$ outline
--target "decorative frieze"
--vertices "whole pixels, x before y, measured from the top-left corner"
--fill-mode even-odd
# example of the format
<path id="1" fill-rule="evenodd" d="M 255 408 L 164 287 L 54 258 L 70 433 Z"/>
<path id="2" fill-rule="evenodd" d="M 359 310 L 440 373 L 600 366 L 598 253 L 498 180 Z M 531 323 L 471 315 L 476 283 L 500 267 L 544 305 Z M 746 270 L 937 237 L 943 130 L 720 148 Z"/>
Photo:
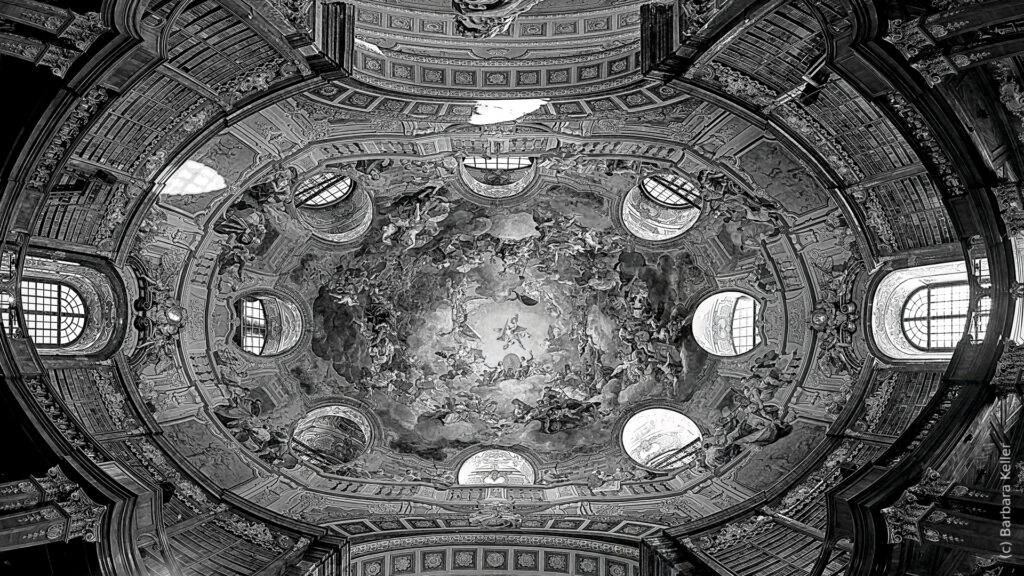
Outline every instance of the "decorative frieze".
<path id="1" fill-rule="evenodd" d="M 703 66 L 692 68 L 687 72 L 687 77 L 716 84 L 722 87 L 727 94 L 734 96 L 762 108 L 771 106 L 778 96 L 778 92 L 755 79 L 729 67 L 716 62 L 710 62 Z"/>
<path id="2" fill-rule="evenodd" d="M 95 386 L 112 421 L 119 430 L 135 433 L 144 431 L 127 406 L 126 399 L 114 383 L 114 377 L 109 374 L 98 372 L 92 372 L 89 377 Z"/>
<path id="3" fill-rule="evenodd" d="M 35 170 L 27 185 L 33 188 L 40 189 L 44 188 L 51 178 L 57 166 L 64 158 L 74 140 L 91 121 L 97 112 L 110 97 L 110 92 L 104 87 L 94 87 L 84 94 L 76 103 L 70 114 L 57 131 L 43 154 L 38 159 Z"/>
<path id="4" fill-rule="evenodd" d="M 263 522 L 249 521 L 234 513 L 223 512 L 214 516 L 214 523 L 232 534 L 261 547 L 269 549 L 279 553 L 289 550 L 296 543 L 290 538 L 283 535 L 275 535 Z"/>
<path id="5" fill-rule="evenodd" d="M 897 373 L 893 372 L 880 382 L 871 394 L 864 400 L 864 411 L 853 427 L 854 431 L 859 432 L 866 432 L 870 433 L 875 431 L 887 406 L 895 390 L 897 381 Z"/>
<path id="6" fill-rule="evenodd" d="M 239 99 L 253 92 L 266 90 L 274 82 L 295 75 L 297 67 L 288 63 L 285 59 L 280 57 L 272 60 L 265 61 L 241 74 L 218 84 L 215 88 L 217 92 L 232 101 Z"/>
<path id="7" fill-rule="evenodd" d="M 775 525 L 771 517 L 764 515 L 756 515 L 743 521 L 729 524 L 717 532 L 700 538 L 698 544 L 700 550 L 710 555 L 714 555 L 748 540 L 754 536 L 766 532 Z"/>
<path id="8" fill-rule="evenodd" d="M 100 463 L 108 461 L 100 450 L 92 441 L 88 435 L 80 430 L 77 424 L 65 411 L 50 390 L 49 385 L 42 381 L 40 377 L 30 377 L 25 379 L 25 384 L 37 403 L 53 424 L 70 444 L 82 452 L 93 462 Z"/>
<path id="9" fill-rule="evenodd" d="M 936 425 L 950 410 L 963 389 L 963 384 L 948 384 L 942 392 L 937 406 L 915 430 L 911 440 L 902 450 L 886 459 L 885 465 L 892 466 L 901 461 L 912 453 L 928 436 Z M 923 417 L 919 416 L 919 421 Z"/>
<path id="10" fill-rule="evenodd" d="M 889 104 L 911 134 L 924 154 L 924 158 L 933 168 L 947 192 L 955 197 L 966 193 L 966 188 L 953 166 L 949 158 L 936 141 L 934 135 L 920 112 L 901 93 L 893 92 L 886 95 Z"/>

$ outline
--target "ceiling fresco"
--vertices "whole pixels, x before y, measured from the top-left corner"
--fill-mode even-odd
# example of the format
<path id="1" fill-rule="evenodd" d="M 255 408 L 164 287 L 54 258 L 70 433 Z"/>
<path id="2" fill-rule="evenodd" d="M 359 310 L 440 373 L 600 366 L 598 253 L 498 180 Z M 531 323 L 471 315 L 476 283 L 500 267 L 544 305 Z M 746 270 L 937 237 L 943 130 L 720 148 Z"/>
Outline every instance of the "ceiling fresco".
<path id="1" fill-rule="evenodd" d="M 836 572 L 851 558 L 864 565 L 897 520 L 909 485 L 959 433 L 977 430 L 957 405 L 975 409 L 993 399 L 975 381 L 1009 334 L 1019 230 L 1016 151 L 999 125 L 1019 116 L 1020 59 L 963 63 L 954 40 L 992 31 L 974 26 L 910 47 L 915 31 L 945 7 L 906 7 L 904 20 L 840 0 L 746 6 L 721 0 L 108 0 L 95 19 L 107 30 L 63 67 L 45 61 L 16 63 L 58 76 L 39 86 L 53 100 L 25 117 L 1 209 L 11 230 L 0 262 L 0 317 L 12 352 L 3 370 L 32 427 L 18 430 L 52 451 L 112 503 L 113 517 L 154 523 L 152 538 L 124 522 L 102 522 L 115 544 L 129 537 L 148 560 L 215 543 L 185 571 L 212 573 L 246 555 L 276 557 L 252 574 L 292 569 L 329 547 L 354 576 L 553 573 L 579 576 L 637 576 L 677 550 L 721 570 Z M 41 310 L 17 289 L 28 281 L 64 282 L 81 295 L 83 337 L 66 347 L 34 347 Z M 961 284 L 954 314 L 942 316 L 944 349 L 922 351 L 906 333 L 910 321 L 929 329 L 924 348 L 933 345 L 931 318 L 906 315 L 909 292 L 928 285 L 919 273 Z M 871 522 L 843 532 L 833 499 L 869 508 Z M 971 16 L 1007 1 L 968 6 Z M 958 73 L 923 68 L 952 61 Z"/>
<path id="2" fill-rule="evenodd" d="M 467 512 L 478 526 L 516 526 L 557 510 L 597 518 L 626 511 L 655 525 L 703 516 L 772 482 L 811 450 L 845 396 L 831 362 L 853 368 L 859 360 L 848 333 L 835 332 L 836 356 L 820 360 L 809 352 L 806 320 L 817 298 L 808 287 L 831 286 L 828 297 L 841 301 L 854 287 L 834 274 L 857 260 L 841 214 L 801 162 L 743 121 L 690 97 L 631 121 L 539 122 L 484 126 L 380 120 L 348 112 L 341 103 L 282 102 L 225 131 L 192 156 L 226 179 L 226 190 L 162 196 L 148 217 L 138 244 L 155 277 L 186 269 L 182 357 L 154 355 L 152 368 L 139 368 L 145 398 L 183 455 L 214 482 L 295 518 L 357 529 L 347 518 L 424 517 L 433 525 L 456 527 Z M 259 357 L 238 348 L 239 301 L 264 294 L 298 306 L 302 334 L 291 348 Z M 694 337 L 694 314 L 705 298 L 729 289 L 750 297 L 750 343 L 739 356 L 709 354 Z M 665 172 L 699 189 L 699 211 L 661 207 L 639 190 L 647 175 Z M 347 176 L 354 185 L 349 195 L 323 209 L 297 205 L 293 193 L 311 174 Z M 834 267 L 804 267 L 795 255 L 794 241 Z M 508 159 L 511 170 L 462 167 L 476 157 Z M 663 143 L 682 131 L 692 136 L 682 146 Z M 717 480 L 720 467 L 735 468 L 730 483 Z M 663 232 L 654 238 L 637 232 L 636 223 Z M 305 128 L 327 121 L 313 139 Z"/>
<path id="3" fill-rule="evenodd" d="M 561 514 L 580 519 L 575 529 L 601 525 L 625 535 L 714 513 L 765 489 L 810 455 L 850 395 L 849 379 L 864 358 L 864 341 L 844 328 L 858 312 L 850 304 L 865 279 L 844 199 L 835 198 L 810 153 L 699 86 L 633 80 L 636 4 L 540 2 L 492 38 L 432 37 L 427 4 L 361 3 L 357 4 L 357 69 L 354 78 L 324 82 L 274 102 L 218 131 L 186 158 L 210 171 L 204 192 L 170 182 L 141 225 L 134 250 L 150 278 L 185 317 L 168 329 L 181 351 L 153 345 L 135 367 L 143 398 L 180 455 L 214 484 L 277 512 L 356 535 L 386 530 L 370 519 L 414 530 L 404 518 L 440 529 L 555 526 Z M 541 98 L 521 118 L 473 126 L 475 90 L 488 90 L 484 77 L 460 85 L 458 69 L 507 74 L 488 96 Z M 269 334 L 262 356 L 241 349 L 242 302 L 256 299 L 290 310 L 288 339 Z M 303 204 L 296 193 L 312 178 L 347 178 L 352 188 L 323 208 Z M 658 174 L 694 192 L 692 205 L 660 204 L 643 186 Z M 542 94 L 526 94 L 525 74 L 534 63 L 548 74 L 566 63 L 572 81 L 564 86 L 541 74 Z M 595 58 L 603 63 L 593 85 L 574 79 Z M 620 84 L 608 83 L 615 57 L 628 61 Z M 545 23 L 544 42 L 527 43 L 532 23 Z M 436 88 L 422 76 L 434 64 L 445 69 Z M 407 60 L 416 66 L 394 87 L 394 71 Z M 374 70 L 374 57 L 390 66 Z"/>

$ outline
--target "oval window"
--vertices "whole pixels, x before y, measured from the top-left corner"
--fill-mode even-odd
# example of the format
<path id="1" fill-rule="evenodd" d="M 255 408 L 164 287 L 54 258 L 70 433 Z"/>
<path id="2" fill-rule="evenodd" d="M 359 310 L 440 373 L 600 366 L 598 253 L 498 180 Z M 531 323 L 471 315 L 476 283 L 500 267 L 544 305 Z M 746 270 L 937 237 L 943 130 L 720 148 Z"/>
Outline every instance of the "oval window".
<path id="1" fill-rule="evenodd" d="M 731 291 L 714 294 L 700 303 L 695 312 L 693 322 L 693 333 L 698 344 L 709 353 L 720 356 L 735 356 L 748 352 L 761 342 L 757 325 L 760 307 L 754 298 L 744 293 Z"/>
<path id="2" fill-rule="evenodd" d="M 622 444 L 627 454 L 640 465 L 655 470 L 671 470 L 685 466 L 696 458 L 701 448 L 701 435 L 698 427 L 691 419 L 674 410 L 662 408 L 654 408 L 638 412 L 627 421 L 622 431 Z"/>

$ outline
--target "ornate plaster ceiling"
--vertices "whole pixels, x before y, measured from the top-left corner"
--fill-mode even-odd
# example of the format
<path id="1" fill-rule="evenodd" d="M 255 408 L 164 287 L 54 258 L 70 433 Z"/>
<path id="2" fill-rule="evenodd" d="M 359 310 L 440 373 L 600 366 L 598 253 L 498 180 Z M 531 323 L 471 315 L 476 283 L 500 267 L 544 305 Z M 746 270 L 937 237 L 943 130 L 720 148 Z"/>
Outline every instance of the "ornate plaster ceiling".
<path id="1" fill-rule="evenodd" d="M 548 531 L 571 538 L 626 542 L 739 505 L 829 454 L 827 475 L 844 459 L 869 458 L 872 452 L 826 436 L 838 418 L 855 419 L 847 404 L 867 353 L 862 312 L 869 265 L 894 252 L 949 241 L 954 235 L 938 186 L 959 190 L 949 162 L 936 147 L 920 158 L 908 137 L 927 138 L 899 124 L 921 125 L 912 106 L 897 93 L 871 100 L 839 76 L 821 87 L 817 99 L 802 97 L 808 72 L 846 22 L 804 3 L 778 6 L 743 23 L 682 77 L 663 83 L 639 74 L 639 2 L 549 1 L 533 5 L 493 39 L 455 36 L 448 3 L 355 2 L 356 45 L 352 77 L 317 79 L 307 65 L 274 56 L 251 68 L 223 62 L 223 75 L 202 76 L 184 54 L 207 41 L 194 23 L 161 32 L 172 62 L 122 93 L 97 87 L 82 106 L 100 116 L 72 146 L 76 166 L 101 166 L 134 183 L 154 183 L 130 212 L 127 197 L 105 209 L 125 223 L 126 239 L 103 236 L 97 250 L 123 245 L 121 273 L 156 303 L 139 323 L 156 326 L 142 342 L 128 342 L 132 376 L 182 475 L 146 439 L 127 438 L 117 448 L 175 480 L 194 474 L 211 488 L 357 539 L 475 529 Z M 476 99 L 544 99 L 537 110 L 511 122 L 472 125 Z M 298 194 L 309 177 L 347 178 L 352 187 L 326 208 L 303 205 Z M 269 353 L 246 351 L 240 307 L 247 301 L 263 302 Z M 642 184 L 653 175 L 670 175 L 696 192 L 689 209 L 658 202 Z M 200 22 L 214 2 L 172 8 L 160 4 L 144 20 L 154 34 L 165 21 Z M 427 557 L 369 548 L 363 565 L 426 565 Z M 173 179 L 183 165 L 210 171 L 217 186 L 203 191 Z M 523 160 L 527 165 L 508 170 L 467 167 L 466 159 Z M 505 567 L 531 543 L 504 543 Z M 465 541 L 474 567 L 492 552 Z M 181 93 L 176 107 L 139 105 Z M 662 427 L 633 419 L 637 414 L 660 414 Z M 537 562 L 564 551 L 532 549 Z M 214 88 L 191 91 L 201 79 Z"/>
<path id="2" fill-rule="evenodd" d="M 541 2 L 515 19 L 506 32 L 486 39 L 460 37 L 454 30 L 456 24 L 444 14 L 446 7 L 429 7 L 362 4 L 356 10 L 358 44 L 355 79 L 373 86 L 410 94 L 432 94 L 460 98 L 517 97 L 539 97 L 564 94 L 571 89 L 574 93 L 607 90 L 639 82 L 639 14 L 636 3 L 581 3 L 577 6 L 554 2 Z"/>
<path id="3" fill-rule="evenodd" d="M 855 266 L 858 256 L 837 204 L 805 162 L 752 122 L 698 97 L 655 86 L 601 99 L 552 103 L 516 123 L 469 127 L 461 104 L 440 98 L 417 102 L 348 82 L 334 82 L 276 103 L 223 130 L 190 156 L 224 176 L 228 189 L 196 195 L 162 196 L 149 217 L 154 235 L 138 245 L 151 267 L 173 273 L 187 261 L 182 302 L 189 314 L 181 337 L 183 356 L 161 360 L 138 374 L 156 417 L 186 459 L 214 482 L 272 509 L 356 535 L 365 530 L 350 518 L 423 517 L 436 529 L 455 529 L 486 500 L 491 511 L 473 520 L 476 526 L 546 520 L 553 513 L 628 514 L 644 526 L 666 525 L 713 512 L 730 499 L 708 499 L 717 467 L 731 464 L 748 491 L 762 489 L 810 452 L 826 421 L 801 417 L 825 408 L 796 408 L 809 385 L 825 399 L 855 367 L 855 356 L 816 358 L 805 325 L 823 282 L 849 294 L 851 281 L 800 263 L 792 242 L 834 266 Z M 638 465 L 618 439 L 628 418 L 647 407 L 688 415 L 711 443 L 694 465 L 663 469 Z M 692 339 L 692 314 L 701 300 L 723 288 L 740 290 L 757 300 L 757 347 L 738 358 L 708 356 Z M 294 302 L 302 309 L 303 336 L 292 350 L 270 358 L 247 355 L 232 341 L 239 324 L 236 301 L 260 290 Z M 659 210 L 627 210 L 645 174 L 673 171 L 702 191 L 704 206 L 693 226 L 654 242 L 628 224 L 657 225 Z M 308 175 L 327 170 L 352 177 L 357 192 L 311 219 L 287 202 L 291 190 Z M 470 184 L 460 163 L 469 156 L 531 158 L 514 193 L 493 195 Z M 470 474 L 463 463 L 487 449 L 508 450 L 525 459 L 519 464 L 492 459 Z M 502 486 L 500 493 L 475 492 L 489 480 Z M 199 394 L 190 398 L 180 392 L 194 385 Z M 330 220 L 332 237 L 317 222 Z M 603 521 L 613 533 L 622 522 Z"/>

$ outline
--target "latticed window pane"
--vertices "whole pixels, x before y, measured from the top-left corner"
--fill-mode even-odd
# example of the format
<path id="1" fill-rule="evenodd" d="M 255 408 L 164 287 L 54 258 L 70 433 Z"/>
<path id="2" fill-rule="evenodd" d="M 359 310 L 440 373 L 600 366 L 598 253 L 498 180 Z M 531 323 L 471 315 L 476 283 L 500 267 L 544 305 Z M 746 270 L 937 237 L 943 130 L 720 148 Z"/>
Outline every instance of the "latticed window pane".
<path id="1" fill-rule="evenodd" d="M 525 168 L 532 165 L 532 159 L 528 157 L 500 157 L 496 158 L 474 157 L 469 157 L 464 160 L 464 165 L 472 168 L 496 170 L 508 170 Z"/>
<path id="2" fill-rule="evenodd" d="M 690 182 L 679 176 L 672 174 L 657 174 L 644 179 L 641 186 L 647 196 L 656 202 L 669 206 L 683 208 L 701 208 L 701 198 L 699 193 Z"/>
<path id="3" fill-rule="evenodd" d="M 8 336 L 13 336 L 13 332 L 12 317 L 10 312 L 11 296 L 6 292 L 0 292 L 0 322 L 2 322 L 5 331 Z"/>
<path id="4" fill-rule="evenodd" d="M 240 303 L 241 329 L 241 347 L 247 352 L 258 355 L 262 354 L 266 341 L 268 330 L 265 311 L 262 302 L 258 299 L 243 299 Z"/>
<path id="5" fill-rule="evenodd" d="M 908 297 L 903 309 L 902 325 L 904 333 L 909 341 L 917 347 L 926 350 L 946 350 L 953 349 L 962 337 L 967 319 L 970 300 L 970 289 L 968 283 L 954 283 L 928 286 L 918 289 Z M 979 310 L 972 322 L 970 334 L 973 339 L 983 338 L 992 302 L 988 297 L 979 301 Z"/>
<path id="6" fill-rule="evenodd" d="M 755 328 L 755 320 L 757 313 L 757 305 L 755 300 L 748 296 L 742 296 L 736 302 L 732 319 L 732 334 L 733 346 L 737 355 L 750 350 L 759 343 L 759 336 Z"/>
<path id="7" fill-rule="evenodd" d="M 59 346 L 70 344 L 80 336 L 85 328 L 86 310 L 80 295 L 71 287 L 57 283 L 26 280 L 21 283 L 21 305 L 25 319 L 28 336 L 38 345 Z M 5 313 L 5 325 L 9 325 L 9 313 Z"/>
<path id="8" fill-rule="evenodd" d="M 295 194 L 295 202 L 296 206 L 323 207 L 341 201 L 350 193 L 353 187 L 353 181 L 345 175 L 326 172 L 322 172 L 309 177 L 300 184 Z"/>

